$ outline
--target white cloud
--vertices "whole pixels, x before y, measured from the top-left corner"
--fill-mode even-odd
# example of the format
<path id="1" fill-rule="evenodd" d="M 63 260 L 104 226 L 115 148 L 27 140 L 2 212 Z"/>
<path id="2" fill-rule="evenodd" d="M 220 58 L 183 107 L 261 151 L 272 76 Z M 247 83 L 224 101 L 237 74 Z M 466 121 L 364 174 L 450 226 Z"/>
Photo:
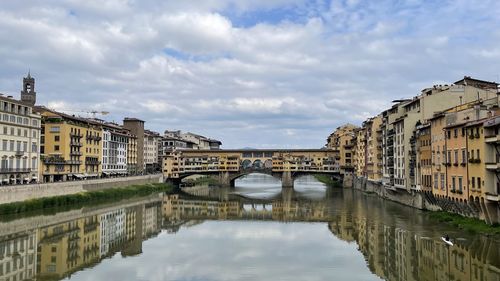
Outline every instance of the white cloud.
<path id="1" fill-rule="evenodd" d="M 97 1 L 34 1 L 29 5 L 7 0 L 0 9 L 0 62 L 0 91 L 8 94 L 19 93 L 22 76 L 30 67 L 37 80 L 38 99 L 41 104 L 110 111 L 109 119 L 117 121 L 126 116 L 136 116 L 146 120 L 146 127 L 160 131 L 167 129 L 183 129 L 222 139 L 225 147 L 266 146 L 281 147 L 320 147 L 330 132 L 343 122 L 359 122 L 390 105 L 392 99 L 413 96 L 436 80 L 452 82 L 467 74 L 488 80 L 498 80 L 500 32 L 495 31 L 500 22 L 495 11 L 500 10 L 500 3 L 493 1 L 446 1 L 438 4 L 415 1 L 332 1 L 328 4 L 305 1 L 218 1 L 131 1 L 119 0 Z M 247 143 L 259 135 L 259 143 Z"/>

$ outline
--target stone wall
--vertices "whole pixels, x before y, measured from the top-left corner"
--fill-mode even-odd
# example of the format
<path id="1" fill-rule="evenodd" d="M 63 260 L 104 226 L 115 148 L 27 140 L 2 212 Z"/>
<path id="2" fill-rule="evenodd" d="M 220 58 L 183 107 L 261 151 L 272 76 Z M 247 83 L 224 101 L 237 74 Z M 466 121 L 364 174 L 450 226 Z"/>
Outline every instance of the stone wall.
<path id="1" fill-rule="evenodd" d="M 142 184 L 163 182 L 163 178 L 162 174 L 158 174 L 154 175 L 150 175 L 129 177 L 76 181 L 37 184 L 6 186 L 0 186 L 0 204 L 29 200 L 35 198 L 48 197 L 72 194 L 88 191 L 100 190 L 110 188 L 115 188 Z"/>
<path id="2" fill-rule="evenodd" d="M 405 190 L 393 190 L 385 188 L 380 182 L 376 182 L 370 181 L 364 178 L 353 177 L 353 188 L 366 192 L 371 193 L 376 193 L 379 197 L 399 203 L 405 205 L 420 209 L 425 209 L 424 196 L 418 192 L 408 192 Z"/>
<path id="3" fill-rule="evenodd" d="M 382 183 L 369 181 L 365 178 L 360 178 L 354 177 L 352 181 L 353 183 L 353 188 L 359 190 L 370 193 L 375 193 L 380 197 L 408 206 L 423 210 L 434 211 L 444 211 L 478 219 L 485 220 L 484 209 L 483 207 L 474 203 L 465 203 L 457 202 L 441 198 L 434 197 L 432 193 L 413 191 L 408 192 L 407 190 L 399 189 L 394 190 L 384 187 Z M 492 223 L 490 221 L 486 220 L 488 223 Z"/>

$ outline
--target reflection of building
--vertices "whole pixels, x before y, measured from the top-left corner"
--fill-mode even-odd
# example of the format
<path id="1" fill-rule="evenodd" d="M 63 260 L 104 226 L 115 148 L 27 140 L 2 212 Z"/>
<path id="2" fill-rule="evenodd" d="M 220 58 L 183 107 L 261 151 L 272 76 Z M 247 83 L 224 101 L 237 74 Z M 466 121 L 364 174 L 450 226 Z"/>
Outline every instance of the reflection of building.
<path id="1" fill-rule="evenodd" d="M 37 241 L 36 230 L 18 233 L 17 233 L 4 237 L 0 237 L 0 280 L 22 280 L 34 278 L 36 274 L 37 254 Z"/>
<path id="2" fill-rule="evenodd" d="M 38 275 L 50 278 L 61 278 L 71 274 L 83 266 L 92 263 L 98 259 L 99 232 L 97 217 L 93 216 L 40 228 L 38 232 L 39 243 L 38 248 L 39 263 L 38 268 Z"/>
<path id="3" fill-rule="evenodd" d="M 143 215 L 144 205 L 139 205 L 135 206 L 126 208 L 125 235 L 126 245 L 122 252 L 122 256 L 131 256 L 136 255 L 142 253 L 142 249 Z"/>
<path id="4" fill-rule="evenodd" d="M 143 211 L 142 222 L 142 237 L 145 238 L 150 237 L 158 233 L 159 233 L 161 223 L 160 218 L 160 205 L 156 203 L 145 204 Z"/>
<path id="5" fill-rule="evenodd" d="M 126 218 L 124 209 L 118 209 L 100 215 L 100 228 L 101 232 L 100 251 L 100 257 L 104 256 L 111 252 L 119 246 L 125 241 L 125 222 Z"/>

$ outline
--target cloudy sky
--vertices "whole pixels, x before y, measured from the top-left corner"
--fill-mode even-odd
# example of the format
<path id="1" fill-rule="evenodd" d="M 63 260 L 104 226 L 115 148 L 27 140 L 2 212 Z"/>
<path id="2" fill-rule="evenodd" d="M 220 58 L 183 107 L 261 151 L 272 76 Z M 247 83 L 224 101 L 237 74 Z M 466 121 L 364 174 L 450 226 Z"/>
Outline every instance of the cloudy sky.
<path id="1" fill-rule="evenodd" d="M 0 6 L 0 92 L 18 96 L 23 78 L 29 68 L 36 79 L 39 104 L 62 110 L 102 110 L 112 112 L 104 118 L 119 122 L 125 117 L 137 117 L 145 120 L 147 128 L 162 132 L 166 129 L 179 129 L 198 133 L 222 140 L 225 148 L 252 147 L 294 147 L 311 148 L 323 146 L 328 135 L 334 128 L 346 122 L 359 123 L 390 105 L 391 99 L 414 96 L 424 87 L 454 82 L 466 75 L 492 81 L 500 81 L 500 2 L 495 0 L 468 1 L 464 0 L 377 0 L 308 1 L 302 0 L 201 0 L 197 1 L 141 0 L 2 0 Z"/>

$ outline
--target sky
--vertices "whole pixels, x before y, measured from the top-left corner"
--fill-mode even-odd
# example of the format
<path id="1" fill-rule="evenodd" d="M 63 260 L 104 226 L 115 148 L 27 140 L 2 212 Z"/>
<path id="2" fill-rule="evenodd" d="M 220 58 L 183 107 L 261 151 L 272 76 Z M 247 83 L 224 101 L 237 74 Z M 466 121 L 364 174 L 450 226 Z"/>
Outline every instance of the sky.
<path id="1" fill-rule="evenodd" d="M 491 81 L 500 81 L 500 1 L 492 0 L 471 1 L 463 0 L 377 0 L 308 1 L 302 0 L 216 0 L 184 1 L 156 0 L 1 0 L 0 8 L 0 92 L 18 97 L 22 86 L 22 78 L 29 70 L 36 81 L 37 103 L 55 109 L 87 116 L 76 111 L 109 111 L 109 115 L 96 117 L 120 123 L 124 117 L 136 117 L 146 121 L 146 128 L 160 132 L 167 130 L 189 131 L 221 140 L 224 148 L 318 148 L 324 145 L 329 134 L 337 127 L 347 122 L 357 124 L 389 107 L 394 99 L 417 96 L 422 89 L 437 84 L 450 84 L 466 76 Z"/>

